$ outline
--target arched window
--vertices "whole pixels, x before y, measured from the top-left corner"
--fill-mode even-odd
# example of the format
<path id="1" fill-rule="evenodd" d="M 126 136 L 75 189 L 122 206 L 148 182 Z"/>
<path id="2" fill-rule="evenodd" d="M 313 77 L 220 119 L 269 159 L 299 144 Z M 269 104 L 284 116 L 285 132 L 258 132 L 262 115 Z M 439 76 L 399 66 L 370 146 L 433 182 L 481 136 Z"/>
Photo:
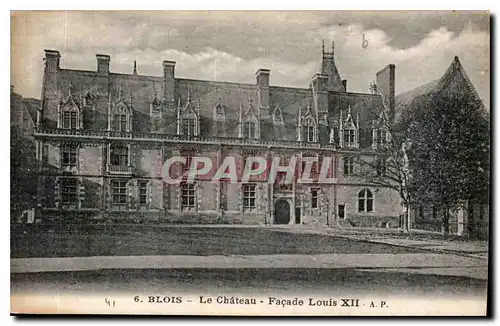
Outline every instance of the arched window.
<path id="1" fill-rule="evenodd" d="M 361 212 L 372 212 L 373 210 L 373 195 L 371 191 L 369 189 L 365 188 L 358 193 L 358 211 Z"/>

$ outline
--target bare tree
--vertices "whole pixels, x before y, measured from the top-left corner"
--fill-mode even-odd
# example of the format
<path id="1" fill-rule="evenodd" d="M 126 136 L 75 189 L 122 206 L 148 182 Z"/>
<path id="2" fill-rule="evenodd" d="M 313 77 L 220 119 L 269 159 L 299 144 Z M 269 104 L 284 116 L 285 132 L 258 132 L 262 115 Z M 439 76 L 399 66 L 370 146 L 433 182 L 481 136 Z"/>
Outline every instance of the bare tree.
<path id="1" fill-rule="evenodd" d="M 393 189 L 397 191 L 401 199 L 403 220 L 403 230 L 406 234 L 411 226 L 409 213 L 412 200 L 410 185 L 410 172 L 406 150 L 409 143 L 404 130 L 399 130 L 387 115 L 387 111 L 383 110 L 380 114 L 379 119 L 373 122 L 372 128 L 373 138 L 372 152 L 358 156 L 356 164 L 360 167 L 358 173 L 369 182 L 373 184 Z"/>

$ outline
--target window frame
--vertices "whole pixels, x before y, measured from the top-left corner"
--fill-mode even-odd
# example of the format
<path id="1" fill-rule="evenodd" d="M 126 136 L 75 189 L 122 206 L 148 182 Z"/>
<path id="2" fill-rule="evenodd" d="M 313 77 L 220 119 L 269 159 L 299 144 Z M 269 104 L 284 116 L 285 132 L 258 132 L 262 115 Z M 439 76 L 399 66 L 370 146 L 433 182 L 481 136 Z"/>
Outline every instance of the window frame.
<path id="1" fill-rule="evenodd" d="M 149 181 L 145 180 L 139 180 L 138 183 L 138 201 L 140 206 L 144 206 L 148 204 L 148 191 Z M 143 198 L 144 200 L 144 201 L 142 200 Z M 143 192 L 144 190 L 144 194 Z"/>
<path id="2" fill-rule="evenodd" d="M 257 132 L 256 131 L 257 126 L 255 121 L 247 120 L 249 121 L 244 121 L 243 126 L 243 134 L 244 138 L 251 139 L 256 139 Z"/>
<path id="3" fill-rule="evenodd" d="M 127 206 L 129 201 L 128 196 L 128 184 L 127 180 L 116 179 L 112 179 L 110 184 L 111 200 L 113 206 Z M 118 202 L 117 200 L 116 202 L 115 198 L 119 198 Z"/>
<path id="4" fill-rule="evenodd" d="M 197 136 L 197 121 L 196 117 L 189 115 L 187 115 L 182 118 L 182 135 L 190 137 L 195 136 Z"/>
<path id="5" fill-rule="evenodd" d="M 356 130 L 354 129 L 348 128 L 350 129 L 344 129 L 343 132 L 343 142 L 344 146 L 349 147 L 355 146 L 356 144 Z"/>
<path id="6" fill-rule="evenodd" d="M 246 184 L 242 184 L 242 203 L 243 211 L 252 211 L 256 209 L 257 207 L 257 185 L 254 183 L 250 183 Z"/>
<path id="7" fill-rule="evenodd" d="M 319 207 L 319 192 L 320 192 L 319 188 L 311 188 L 311 208 L 314 209 L 318 209 Z"/>
<path id="8" fill-rule="evenodd" d="M 181 200 L 181 209 L 190 210 L 194 210 L 197 206 L 197 198 L 196 187 L 194 183 L 182 183 L 181 186 L 181 194 L 180 192 Z"/>
<path id="9" fill-rule="evenodd" d="M 110 160 L 109 164 L 113 166 L 120 166 L 127 167 L 130 165 L 129 158 L 129 147 L 128 145 L 116 144 L 112 144 L 110 147 Z M 123 148 L 124 152 L 125 153 L 117 153 L 118 149 L 122 150 Z M 124 157 L 125 164 L 124 165 L 122 161 Z M 118 161 L 118 165 L 114 163 Z"/>
<path id="10" fill-rule="evenodd" d="M 76 168 L 78 165 L 79 150 L 79 146 L 76 144 L 63 144 L 60 148 L 60 164 L 61 168 Z"/>
<path id="11" fill-rule="evenodd" d="M 77 110 L 73 109 L 64 109 L 62 113 L 62 129 L 73 130 L 77 130 L 79 126 L 79 113 Z"/>
<path id="12" fill-rule="evenodd" d="M 79 189 L 80 183 L 78 178 L 74 177 L 63 177 L 59 179 L 60 191 L 60 202 L 62 206 L 77 208 L 79 203 Z M 65 184 L 70 180 L 73 184 Z M 68 192 L 69 188 L 72 190 Z"/>
<path id="13" fill-rule="evenodd" d="M 121 112 L 115 112 L 113 116 L 113 130 L 119 132 L 125 132 L 129 131 L 128 125 L 129 121 L 128 122 L 129 119 L 128 114 Z"/>
<path id="14" fill-rule="evenodd" d="M 346 176 L 353 176 L 355 171 L 355 169 L 354 156 L 350 155 L 345 155 L 343 158 L 343 175 Z"/>
<path id="15" fill-rule="evenodd" d="M 373 213 L 374 211 L 374 197 L 373 193 L 370 189 L 366 188 L 365 188 L 358 192 L 358 212 L 361 213 Z"/>

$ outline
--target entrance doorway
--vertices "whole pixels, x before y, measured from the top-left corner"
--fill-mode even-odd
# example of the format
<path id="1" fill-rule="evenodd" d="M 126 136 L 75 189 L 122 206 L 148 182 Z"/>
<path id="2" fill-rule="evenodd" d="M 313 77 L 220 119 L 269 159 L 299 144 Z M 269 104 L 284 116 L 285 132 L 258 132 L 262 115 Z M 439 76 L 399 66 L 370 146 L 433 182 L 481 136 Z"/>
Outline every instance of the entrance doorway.
<path id="1" fill-rule="evenodd" d="M 287 200 L 281 199 L 280 199 L 275 202 L 274 215 L 274 223 L 277 224 L 289 224 L 290 220 L 290 206 Z"/>

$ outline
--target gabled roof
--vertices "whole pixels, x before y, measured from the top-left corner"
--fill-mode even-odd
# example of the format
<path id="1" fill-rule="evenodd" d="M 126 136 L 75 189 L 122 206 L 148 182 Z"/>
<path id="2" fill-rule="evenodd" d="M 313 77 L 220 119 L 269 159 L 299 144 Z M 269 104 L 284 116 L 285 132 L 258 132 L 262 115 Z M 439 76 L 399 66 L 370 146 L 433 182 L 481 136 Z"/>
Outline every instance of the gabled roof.
<path id="1" fill-rule="evenodd" d="M 455 56 L 451 64 L 441 78 L 415 88 L 411 90 L 396 96 L 395 101 L 395 120 L 396 122 L 400 121 L 403 112 L 410 109 L 412 103 L 417 97 L 425 95 L 436 94 L 446 89 L 454 86 L 465 87 L 470 92 L 472 92 L 480 101 L 480 97 L 467 75 L 457 56 Z"/>

